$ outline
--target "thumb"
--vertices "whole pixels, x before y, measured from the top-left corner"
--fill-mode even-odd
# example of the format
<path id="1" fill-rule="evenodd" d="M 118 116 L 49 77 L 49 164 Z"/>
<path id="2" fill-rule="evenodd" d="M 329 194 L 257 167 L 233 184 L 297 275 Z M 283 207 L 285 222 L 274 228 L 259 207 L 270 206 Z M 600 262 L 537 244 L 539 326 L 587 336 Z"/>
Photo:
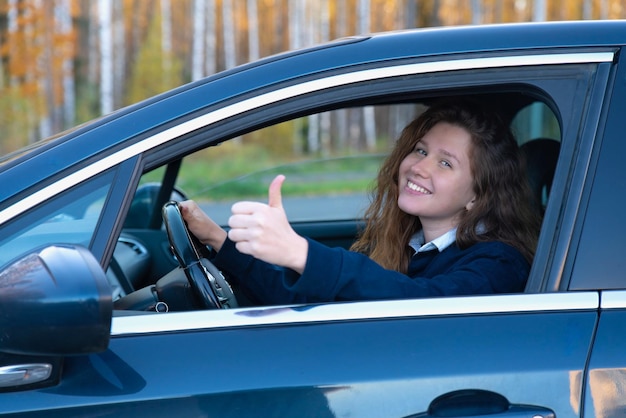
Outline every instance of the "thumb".
<path id="1" fill-rule="evenodd" d="M 281 188 L 283 183 L 285 179 L 285 175 L 278 175 L 271 183 L 269 187 L 269 196 L 268 203 L 270 207 L 280 208 L 282 207 L 282 203 Z"/>

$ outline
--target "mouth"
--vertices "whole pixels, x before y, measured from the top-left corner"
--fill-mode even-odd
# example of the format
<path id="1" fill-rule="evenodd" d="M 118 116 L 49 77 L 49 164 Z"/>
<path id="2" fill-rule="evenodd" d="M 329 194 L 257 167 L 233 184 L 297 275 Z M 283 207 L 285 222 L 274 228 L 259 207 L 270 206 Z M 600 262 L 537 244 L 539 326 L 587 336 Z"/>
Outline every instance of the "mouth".
<path id="1" fill-rule="evenodd" d="M 407 181 L 407 185 L 408 189 L 423 194 L 432 194 L 432 192 L 410 181 Z"/>

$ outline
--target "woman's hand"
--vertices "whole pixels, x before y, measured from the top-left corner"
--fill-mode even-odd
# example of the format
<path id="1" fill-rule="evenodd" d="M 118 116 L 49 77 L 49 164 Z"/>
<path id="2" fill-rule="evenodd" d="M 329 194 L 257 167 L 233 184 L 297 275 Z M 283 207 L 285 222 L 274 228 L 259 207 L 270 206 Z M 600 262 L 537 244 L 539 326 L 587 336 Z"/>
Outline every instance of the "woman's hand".
<path id="1" fill-rule="evenodd" d="M 278 175 L 269 186 L 269 197 L 268 204 L 244 201 L 234 204 L 232 208 L 232 215 L 229 220 L 230 230 L 227 235 L 236 245 L 237 249 L 241 252 L 275 265 L 289 268 L 299 273 L 303 273 L 308 253 L 308 241 L 299 235 L 291 228 L 282 204 L 281 188 L 286 176 Z"/>
<path id="2" fill-rule="evenodd" d="M 195 201 L 187 200 L 189 201 L 180 202 L 179 205 L 183 217 L 187 224 L 189 231 L 199 239 L 201 243 L 211 246 L 215 251 L 219 251 L 227 237 L 227 233 L 217 224 L 202 211 Z"/>

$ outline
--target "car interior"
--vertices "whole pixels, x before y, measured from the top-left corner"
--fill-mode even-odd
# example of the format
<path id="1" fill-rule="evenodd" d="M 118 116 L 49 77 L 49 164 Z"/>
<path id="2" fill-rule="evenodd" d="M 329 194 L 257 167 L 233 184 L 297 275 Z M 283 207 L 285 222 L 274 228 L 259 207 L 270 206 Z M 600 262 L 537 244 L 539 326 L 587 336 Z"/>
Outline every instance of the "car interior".
<path id="1" fill-rule="evenodd" d="M 290 210 L 286 205 L 288 215 L 295 231 L 332 247 L 340 246 L 348 249 L 357 235 L 361 224 L 359 217 L 367 201 L 368 188 L 393 138 L 399 134 L 399 130 L 431 102 L 427 99 L 408 103 L 376 103 L 369 111 L 376 115 L 377 136 L 388 135 L 384 144 L 368 151 L 359 138 L 363 136 L 363 121 L 359 122 L 361 131 L 344 141 L 343 145 L 350 149 L 343 155 L 308 149 L 311 145 L 303 140 L 299 144 L 303 159 L 294 162 L 292 158 L 269 142 L 280 132 L 296 137 L 311 120 L 310 115 L 264 127 L 228 141 L 235 144 L 231 147 L 222 145 L 194 151 L 184 157 L 145 172 L 141 178 L 108 269 L 107 275 L 114 290 L 115 310 L 148 311 L 158 310 L 151 296 L 158 287 L 164 296 L 176 301 L 167 303 L 167 311 L 203 308 L 182 279 L 174 285 L 170 273 L 178 268 L 179 264 L 173 255 L 167 238 L 162 216 L 162 207 L 169 201 L 195 200 L 219 223 L 226 227 L 230 204 L 241 199 L 264 200 L 263 195 L 249 194 L 250 182 L 266 187 L 274 176 L 283 170 L 295 169 L 287 178 L 294 178 L 293 184 L 307 184 L 307 176 L 318 182 L 333 183 L 333 176 L 324 173 L 332 173 L 333 169 L 324 165 L 346 157 L 357 162 L 356 168 L 351 168 L 350 175 L 358 177 L 357 192 L 351 191 L 346 194 L 355 203 L 339 203 L 339 212 L 334 212 L 329 202 L 343 198 L 341 190 L 325 189 L 322 196 L 311 196 L 305 191 L 302 197 L 307 214 L 300 216 L 297 209 Z M 561 137 L 558 117 L 546 102 L 539 97 L 518 92 L 480 94 L 478 98 L 490 102 L 512 128 L 526 162 L 529 183 L 533 192 L 538 211 L 545 212 L 559 154 Z M 239 173 L 234 171 L 229 179 L 221 177 L 211 184 L 210 171 L 198 169 L 217 159 L 231 161 L 233 166 L 241 159 L 260 153 L 276 154 L 267 160 L 275 166 L 256 168 L 254 164 L 244 165 L 248 171 L 253 167 L 256 171 Z M 362 112 L 365 107 L 356 107 L 327 111 L 326 120 L 337 121 L 339 112 L 348 112 L 352 115 Z M 212 194 L 219 191 L 226 197 L 214 200 Z M 254 145 L 251 151 L 243 151 L 249 142 Z M 163 289 L 165 280 L 174 291 Z M 289 196 L 291 192 L 283 190 L 283 196 Z M 362 167 L 357 164 L 362 158 Z M 314 174 L 306 173 L 309 168 Z"/>

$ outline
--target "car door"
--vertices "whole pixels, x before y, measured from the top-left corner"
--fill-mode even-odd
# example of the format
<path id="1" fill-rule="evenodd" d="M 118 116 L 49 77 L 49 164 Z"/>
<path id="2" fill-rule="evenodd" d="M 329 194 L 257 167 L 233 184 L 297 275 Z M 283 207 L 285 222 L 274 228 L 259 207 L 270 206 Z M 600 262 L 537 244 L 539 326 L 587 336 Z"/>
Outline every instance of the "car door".
<path id="1" fill-rule="evenodd" d="M 123 411 L 154 407 L 162 412 L 180 408 L 222 416 L 256 416 L 261 410 L 265 416 L 348 416 L 408 416 L 428 411 L 449 411 L 459 395 L 465 400 L 462 415 L 480 415 L 495 411 L 505 414 L 575 417 L 581 415 L 585 370 L 598 319 L 599 297 L 597 291 L 586 292 L 512 295 L 290 307 L 249 308 L 231 312 L 207 312 L 172 314 L 163 320 L 149 316 L 114 318 L 110 351 L 150 383 L 140 390 L 143 401 L 130 402 Z M 607 63 L 573 67 L 555 67 L 550 78 L 546 67 L 535 73 L 530 68 L 486 71 L 472 79 L 471 72 L 447 73 L 428 79 L 430 90 L 451 84 L 476 85 L 488 82 L 497 85 L 523 81 L 549 93 L 562 117 L 563 153 L 548 206 L 537 258 L 528 290 L 544 289 L 550 281 L 566 286 L 567 280 L 557 270 L 559 263 L 570 262 L 571 254 L 557 252 L 571 246 L 573 241 L 551 239 L 578 225 L 568 212 L 581 206 L 584 181 L 580 176 L 581 162 L 590 161 L 595 138 L 583 134 L 597 126 L 600 112 L 592 105 L 602 104 L 612 66 Z M 159 346 L 176 357 L 176 361 L 160 363 L 160 353 L 146 354 L 147 347 Z M 166 380 L 185 370 L 185 379 L 178 379 L 174 395 Z M 377 90 L 398 88 L 399 84 L 368 85 L 369 95 Z M 287 104 L 302 110 L 305 98 L 299 98 Z M 573 73 L 579 73 L 569 88 L 563 88 Z M 421 78 L 398 81 L 419 85 Z M 353 100 L 361 94 L 357 88 L 349 94 Z M 158 362 L 161 366 L 157 371 L 149 365 Z M 489 409 L 471 409 L 487 403 Z M 510 405 L 503 409 L 502 398 Z"/>
<path id="2" fill-rule="evenodd" d="M 253 417 L 316 416 L 403 417 L 429 410 L 429 403 L 444 394 L 466 390 L 465 411 L 456 416 L 479 416 L 497 411 L 506 416 L 542 416 L 577 417 L 580 413 L 584 369 L 597 318 L 598 294 L 593 292 L 535 295 L 517 295 L 342 304 L 301 307 L 281 307 L 225 311 L 213 311 L 114 317 L 109 349 L 101 354 L 66 358 L 63 382 L 33 397 L 28 405 L 29 416 L 128 416 L 149 414 L 156 417 L 186 416 Z M 19 404 L 25 393 L 2 394 L 4 409 Z M 458 402 L 443 400 L 437 409 L 460 407 Z M 515 406 L 502 407 L 501 396 Z M 485 398 L 485 392 L 495 395 Z"/>

